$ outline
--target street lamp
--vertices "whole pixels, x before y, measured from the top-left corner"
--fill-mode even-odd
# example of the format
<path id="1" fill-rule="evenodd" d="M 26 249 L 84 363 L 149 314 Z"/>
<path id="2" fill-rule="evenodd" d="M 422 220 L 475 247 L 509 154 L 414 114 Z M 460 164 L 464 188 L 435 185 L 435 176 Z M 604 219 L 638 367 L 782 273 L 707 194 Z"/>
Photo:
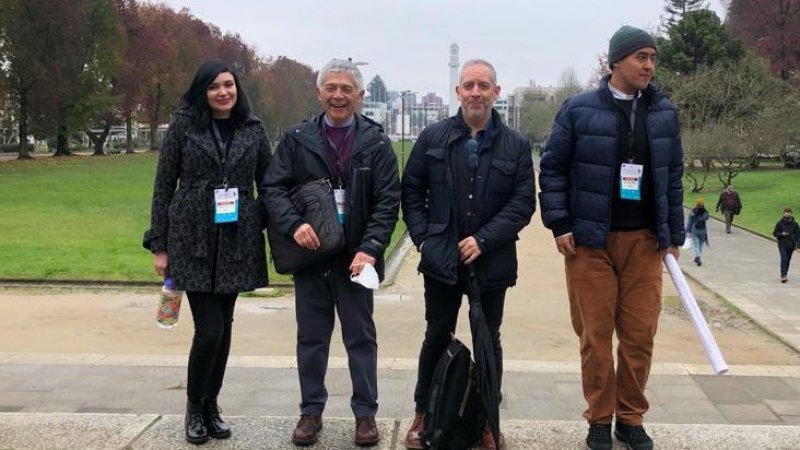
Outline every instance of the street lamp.
<path id="1" fill-rule="evenodd" d="M 401 122 L 401 164 L 400 168 L 404 170 L 405 149 L 405 121 L 404 116 L 405 96 L 412 91 L 406 90 L 400 92 L 401 106 L 401 114 L 400 118 Z"/>

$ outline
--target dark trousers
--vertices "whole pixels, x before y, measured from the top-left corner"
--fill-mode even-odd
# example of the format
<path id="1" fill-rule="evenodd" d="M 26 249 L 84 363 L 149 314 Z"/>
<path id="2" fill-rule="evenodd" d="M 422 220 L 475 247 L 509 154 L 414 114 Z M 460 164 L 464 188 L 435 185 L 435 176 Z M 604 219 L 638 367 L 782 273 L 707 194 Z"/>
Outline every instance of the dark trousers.
<path id="1" fill-rule="evenodd" d="M 425 296 L 425 317 L 427 324 L 419 359 L 418 376 L 414 397 L 416 411 L 421 412 L 425 410 L 427 397 L 435 368 L 439 358 L 447 347 L 456 328 L 459 310 L 466 287 L 466 277 L 462 273 L 456 286 L 448 285 L 428 276 L 424 276 Z M 487 291 L 481 290 L 480 294 L 484 315 L 494 343 L 499 380 L 502 381 L 503 363 L 500 335 L 500 328 L 502 321 L 506 288 L 500 288 Z"/>
<path id="2" fill-rule="evenodd" d="M 346 266 L 339 270 L 332 270 L 323 274 L 299 274 L 294 277 L 296 304 L 298 373 L 301 393 L 300 414 L 322 415 L 328 396 L 325 381 L 331 337 L 337 312 L 340 322 L 343 341 L 347 354 L 352 385 L 351 408 L 356 417 L 375 416 L 378 408 L 377 397 L 377 350 L 376 329 L 373 317 L 373 292 L 349 280 L 349 274 Z"/>
<path id="3" fill-rule="evenodd" d="M 792 255 L 795 249 L 794 245 L 786 246 L 779 244 L 778 247 L 780 254 L 780 269 L 781 277 L 786 277 L 788 273 L 789 268 Z"/>
<path id="4" fill-rule="evenodd" d="M 221 389 L 230 349 L 234 307 L 238 294 L 219 294 L 203 292 L 186 292 L 194 322 L 194 335 L 188 361 L 187 391 L 188 399 L 194 403 L 200 403 L 204 400 L 215 400 Z"/>
<path id="5" fill-rule="evenodd" d="M 725 225 L 726 233 L 730 233 L 731 232 L 731 228 L 735 214 L 734 210 L 727 209 L 723 209 L 723 212 L 725 220 Z"/>

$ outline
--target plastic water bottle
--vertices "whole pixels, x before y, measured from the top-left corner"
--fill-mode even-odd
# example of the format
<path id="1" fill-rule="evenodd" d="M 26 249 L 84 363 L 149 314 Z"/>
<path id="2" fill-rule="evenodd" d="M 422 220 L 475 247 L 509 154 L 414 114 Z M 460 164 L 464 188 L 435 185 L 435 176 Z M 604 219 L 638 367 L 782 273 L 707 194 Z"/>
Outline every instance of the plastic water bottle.
<path id="1" fill-rule="evenodd" d="M 174 327 L 177 323 L 179 315 L 183 291 L 174 289 L 173 279 L 169 276 L 165 278 L 161 291 L 157 314 L 157 323 L 159 327 L 168 329 Z"/>

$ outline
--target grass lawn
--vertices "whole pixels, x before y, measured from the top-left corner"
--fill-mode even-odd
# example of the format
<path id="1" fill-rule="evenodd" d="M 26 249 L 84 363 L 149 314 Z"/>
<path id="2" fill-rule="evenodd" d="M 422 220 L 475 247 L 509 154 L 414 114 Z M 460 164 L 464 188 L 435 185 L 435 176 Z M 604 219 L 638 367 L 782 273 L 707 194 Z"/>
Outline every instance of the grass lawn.
<path id="1" fill-rule="evenodd" d="M 153 271 L 151 254 L 141 247 L 142 234 L 149 225 L 150 205 L 157 153 L 150 152 L 142 154 L 99 157 L 79 156 L 60 158 L 43 158 L 25 161 L 0 162 L 0 234 L 0 278 L 84 280 L 159 281 Z M 400 220 L 392 237 L 391 251 L 406 228 Z M 270 266 L 270 281 L 289 282 L 290 277 L 277 275 Z M 410 144 L 406 143 L 406 155 L 410 150 Z"/>
<path id="2" fill-rule="evenodd" d="M 787 169 L 762 165 L 759 169 L 741 172 L 732 182 L 735 189 L 739 194 L 743 205 L 741 214 L 734 219 L 734 224 L 741 226 L 771 238 L 775 223 L 781 218 L 783 207 L 791 207 L 800 213 L 800 170 L 794 169 Z M 714 208 L 723 189 L 715 173 L 710 173 L 703 191 L 695 193 L 690 191 L 690 186 L 684 178 L 684 204 L 688 207 L 694 206 L 696 199 L 703 197 L 706 201 L 706 207 L 713 216 L 724 220 L 723 215 L 714 212 Z"/>

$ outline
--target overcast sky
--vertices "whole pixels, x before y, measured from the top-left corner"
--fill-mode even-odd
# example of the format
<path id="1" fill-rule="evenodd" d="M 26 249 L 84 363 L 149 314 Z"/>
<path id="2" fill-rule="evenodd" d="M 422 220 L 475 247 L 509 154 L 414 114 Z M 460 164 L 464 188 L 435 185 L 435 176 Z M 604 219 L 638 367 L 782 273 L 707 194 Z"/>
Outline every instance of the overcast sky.
<path id="1" fill-rule="evenodd" d="M 597 56 L 607 50 L 609 37 L 621 26 L 626 24 L 652 31 L 657 29 L 663 15 L 664 0 L 482 0 L 319 0 L 164 0 L 176 9 L 186 7 L 196 16 L 219 27 L 225 32 L 236 32 L 263 57 L 283 55 L 318 69 L 333 57 L 346 58 L 370 63 L 361 67 L 366 83 L 379 73 L 390 90 L 409 90 L 422 94 L 433 91 L 447 100 L 449 89 L 449 48 L 452 42 L 460 46 L 460 63 L 472 58 L 484 58 L 494 64 L 503 93 L 533 82 L 542 86 L 557 85 L 565 69 L 573 68 L 579 80 L 585 82 L 597 65 Z M 721 0 L 710 0 L 709 5 L 721 17 L 725 17 Z"/>

